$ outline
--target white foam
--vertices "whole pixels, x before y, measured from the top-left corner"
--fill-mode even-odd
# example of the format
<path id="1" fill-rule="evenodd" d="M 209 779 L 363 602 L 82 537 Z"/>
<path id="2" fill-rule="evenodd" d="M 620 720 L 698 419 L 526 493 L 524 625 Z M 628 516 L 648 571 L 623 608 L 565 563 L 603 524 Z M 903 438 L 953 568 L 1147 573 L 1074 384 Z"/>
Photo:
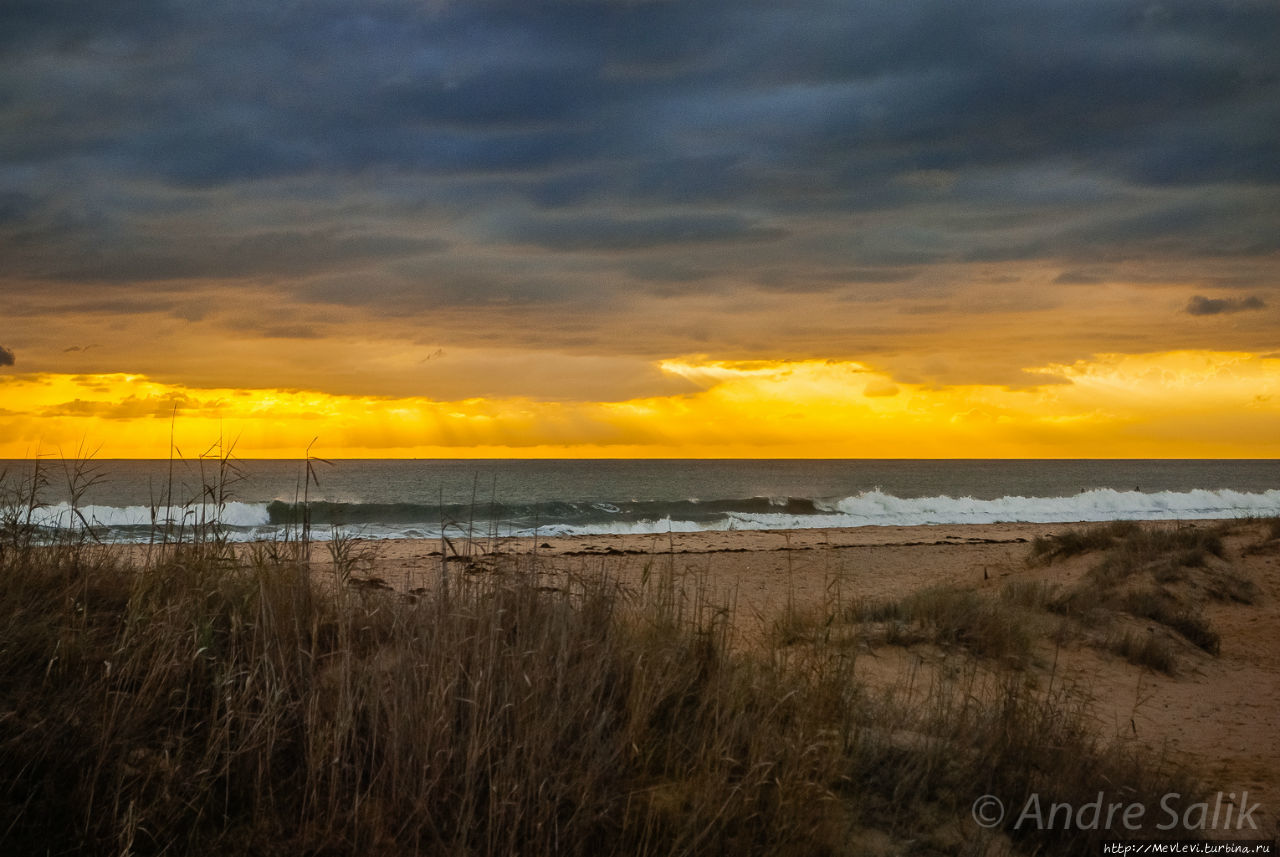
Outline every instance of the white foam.
<path id="1" fill-rule="evenodd" d="M 1097 489 L 1066 497 L 1035 497 L 1007 496 L 990 500 L 941 496 L 903 499 L 877 490 L 816 505 L 825 513 L 807 515 L 733 512 L 713 522 L 695 522 L 666 519 L 634 522 L 585 525 L 548 525 L 516 535 L 560 536 L 618 534 L 653 534 L 707 530 L 777 530 L 873 526 L 905 526 L 937 524 L 1092 522 L 1115 520 L 1185 520 L 1280 515 L 1280 489 L 1251 494 L 1231 490 L 1146 493 Z"/>
<path id="2" fill-rule="evenodd" d="M 703 523 L 662 518 L 654 520 L 631 522 L 614 522 L 586 525 L 556 524 L 548 524 L 516 531 L 512 535 L 519 537 L 564 537 L 580 535 L 621 535 L 644 534 L 664 534 L 670 532 L 695 532 L 709 530 L 729 529 L 714 523 Z"/>
<path id="3" fill-rule="evenodd" d="M 1095 489 L 1066 497 L 1003 497 L 991 500 L 942 496 L 911 499 L 903 499 L 877 492 L 869 492 L 837 501 L 833 508 L 842 515 L 865 524 L 950 524 L 1012 522 L 1072 522 L 1077 521 L 1203 519 L 1274 515 L 1280 512 L 1280 489 L 1259 493 L 1244 493 L 1231 490 L 1146 493 L 1108 489 Z"/>
<path id="4" fill-rule="evenodd" d="M 713 521 L 676 520 L 668 517 L 628 522 L 616 520 L 589 524 L 549 523 L 508 533 L 500 522 L 504 535 L 541 537 L 739 530 L 776 530 L 851 527 L 875 525 L 973 524 L 1007 522 L 1037 523 L 1121 520 L 1179 520 L 1280 515 L 1280 490 L 1248 493 L 1226 489 L 1151 493 L 1097 489 L 1065 497 L 1035 497 L 1007 496 L 989 500 L 944 496 L 903 498 L 877 491 L 816 503 L 818 514 L 796 514 L 781 512 L 730 512 Z M 298 535 L 298 526 L 271 525 L 266 505 L 230 501 L 220 509 L 213 506 L 162 507 L 89 505 L 79 511 L 92 527 L 118 530 L 106 537 L 127 540 L 148 537 L 138 531 L 164 530 L 167 524 L 185 529 L 202 524 L 220 523 L 229 539 L 240 541 Z M 337 533 L 375 539 L 439 538 L 439 529 L 427 524 L 372 524 L 338 526 Z M 83 530 L 83 521 L 66 503 L 37 508 L 30 519 L 37 526 L 75 531 Z M 311 538 L 321 541 L 331 538 L 332 527 L 317 525 L 311 529 Z M 26 509 L 5 509 L 6 514 L 25 519 Z M 488 531 L 489 522 L 476 522 L 476 532 Z"/>
<path id="5" fill-rule="evenodd" d="M 229 527 L 258 527 L 270 524 L 266 505 L 228 502 L 219 509 L 216 505 L 155 507 L 137 505 L 123 507 L 96 505 L 81 506 L 77 513 L 67 502 L 36 508 L 31 514 L 30 522 L 36 526 L 76 530 L 83 529 L 86 520 L 90 526 L 107 528 L 164 526 L 167 522 L 182 526 L 216 522 Z"/>

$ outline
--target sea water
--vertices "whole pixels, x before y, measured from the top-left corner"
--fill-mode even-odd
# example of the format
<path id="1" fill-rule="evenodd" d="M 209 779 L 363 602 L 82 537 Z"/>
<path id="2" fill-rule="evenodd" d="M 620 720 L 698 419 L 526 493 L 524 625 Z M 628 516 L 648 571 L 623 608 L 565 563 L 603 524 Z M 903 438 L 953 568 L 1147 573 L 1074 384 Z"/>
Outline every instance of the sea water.
<path id="1" fill-rule="evenodd" d="M 295 461 L 241 460 L 229 471 L 214 461 L 92 461 L 92 482 L 72 504 L 72 462 L 40 461 L 39 506 L 30 512 L 32 522 L 51 529 L 83 529 L 86 523 L 108 541 L 148 541 L 162 530 L 217 523 L 231 539 L 246 540 L 296 536 L 305 516 L 313 539 L 340 533 L 371 538 L 438 538 L 440 534 L 527 537 L 585 534 L 819 528 L 882 525 L 1100 521 L 1122 519 L 1199 519 L 1280 515 L 1280 460 L 352 460 L 310 463 Z M 25 515 L 34 461 L 0 461 L 0 510 Z"/>

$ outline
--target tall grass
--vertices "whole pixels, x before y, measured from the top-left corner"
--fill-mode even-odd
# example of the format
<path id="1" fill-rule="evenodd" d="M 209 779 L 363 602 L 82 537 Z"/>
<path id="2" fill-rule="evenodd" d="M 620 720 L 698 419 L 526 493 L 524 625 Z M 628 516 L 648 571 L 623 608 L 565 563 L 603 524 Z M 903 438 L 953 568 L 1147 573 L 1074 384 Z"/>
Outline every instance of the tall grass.
<path id="1" fill-rule="evenodd" d="M 1196 790 L 1162 760 L 1097 736 L 1084 699 L 1059 682 L 1045 691 L 1016 672 L 974 666 L 907 696 L 873 693 L 856 678 L 856 654 L 829 641 L 754 649 L 731 645 L 733 613 L 659 567 L 630 589 L 601 575 L 559 577 L 555 586 L 542 585 L 534 557 L 521 557 L 510 575 L 463 575 L 409 598 L 383 589 L 352 590 L 341 577 L 322 581 L 300 551 L 224 551 L 216 541 L 134 555 L 92 544 L 15 543 L 0 554 L 0 854 L 588 855 L 857 854 L 872 833 L 915 853 L 968 853 L 973 798 L 991 792 L 1017 802 L 1034 790 L 1047 801 L 1088 800 L 1102 787 L 1154 805 L 1166 792 Z M 992 634 L 982 606 L 952 592 L 921 595 L 910 609 L 963 646 Z M 1105 835 L 1097 831 L 1009 832 L 1024 853 L 1080 853 Z"/>
<path id="2" fill-rule="evenodd" d="M 853 830 L 873 828 L 901 837 L 966 822 L 968 801 L 988 791 L 1089 795 L 1103 782 L 1144 790 L 1162 782 L 1159 764 L 1097 741 L 1079 705 L 1060 690 L 1046 698 L 1019 679 L 976 693 L 971 678 L 931 689 L 922 705 L 875 698 L 854 678 L 852 658 L 842 649 L 745 653 L 727 647 L 725 614 L 671 595 L 669 580 L 631 593 L 606 580 L 571 580 L 549 591 L 527 574 L 496 580 L 467 577 L 411 602 L 393 593 L 320 586 L 304 564 L 204 565 L 170 561 L 130 568 L 110 552 L 49 548 L 9 557 L 0 571 L 0 766 L 7 773 L 0 796 L 0 849 L 7 853 L 172 854 L 848 854 Z M 1070 845 L 1046 840 L 1039 846 L 1068 853 Z"/>
<path id="3" fill-rule="evenodd" d="M 467 589 L 411 604 L 393 595 L 317 589 L 303 565 L 244 567 L 167 562 L 140 569 L 43 550 L 3 568 L 4 667 L 0 754 L 13 778 L 5 784 L 0 825 L 8 853 L 79 851 L 91 853 L 252 853 L 278 842 L 285 850 L 477 854 L 606 853 L 624 833 L 640 852 L 659 842 L 676 851 L 728 836 L 766 843 L 805 841 L 833 763 L 800 747 L 817 736 L 799 722 L 812 689 L 766 671 L 753 676 L 768 683 L 746 699 L 733 700 L 747 680 L 739 669 L 718 657 L 713 628 L 672 635 L 669 616 L 650 614 L 650 622 L 621 623 L 616 615 L 626 604 L 606 584 L 578 585 L 550 594 L 527 584 Z M 756 734 L 782 726 L 797 746 L 779 755 Z"/>

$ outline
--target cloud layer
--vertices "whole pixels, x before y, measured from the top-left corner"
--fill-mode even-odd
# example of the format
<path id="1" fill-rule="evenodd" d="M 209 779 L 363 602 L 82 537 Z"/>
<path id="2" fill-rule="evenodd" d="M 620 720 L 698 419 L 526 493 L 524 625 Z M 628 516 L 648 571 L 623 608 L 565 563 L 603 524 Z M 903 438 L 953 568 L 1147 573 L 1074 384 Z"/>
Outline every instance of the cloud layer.
<path id="1" fill-rule="evenodd" d="M 41 370 L 144 371 L 192 383 L 334 387 L 376 372 L 395 393 L 509 389 L 509 380 L 475 371 L 418 375 L 421 356 L 441 347 L 527 351 L 536 370 L 531 396 L 566 396 L 618 376 L 620 365 L 556 386 L 551 368 L 572 356 L 633 362 L 628 391 L 652 382 L 651 360 L 678 355 L 863 359 L 894 371 L 896 382 L 1018 384 L 1022 367 L 1109 351 L 1198 347 L 1268 348 L 1280 254 L 1280 7 L 1270 1 L 1039 0 L 761 3 L 754 0 L 437 0 L 321 0 L 305 4 L 140 0 L 87 10 L 71 0 L 45 0 L 0 8 L 0 256 L 0 298 L 13 316 L 31 320 L 11 343 Z M 1191 317 L 1252 310 L 1229 344 Z M 889 398 L 889 381 L 868 394 Z"/>
<path id="2" fill-rule="evenodd" d="M 1190 300 L 1186 308 L 1187 313 L 1198 316 L 1228 314 L 1251 310 L 1262 310 L 1267 306 L 1259 297 L 1253 296 L 1237 299 L 1215 299 L 1196 294 Z"/>

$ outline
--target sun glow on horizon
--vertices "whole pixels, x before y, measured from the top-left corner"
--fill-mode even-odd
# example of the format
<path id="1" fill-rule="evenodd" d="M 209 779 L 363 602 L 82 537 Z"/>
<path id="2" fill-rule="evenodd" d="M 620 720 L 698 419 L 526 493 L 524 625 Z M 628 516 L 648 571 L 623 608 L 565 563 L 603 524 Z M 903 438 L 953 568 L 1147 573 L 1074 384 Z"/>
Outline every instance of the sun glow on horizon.
<path id="1" fill-rule="evenodd" d="M 1018 388 L 984 385 L 930 386 L 906 383 L 858 361 L 732 361 L 685 358 L 660 361 L 659 370 L 694 384 L 694 391 L 609 402 L 550 401 L 509 396 L 442 401 L 428 398 L 337 395 L 313 390 L 192 388 L 130 374 L 0 376 L 0 458 L 21 458 L 93 447 L 104 458 L 164 458 L 172 448 L 194 456 L 222 441 L 244 458 L 298 458 L 318 438 L 316 452 L 326 457 L 519 458 L 797 458 L 1276 457 L 1280 449 L 1280 358 L 1243 352 L 1185 351 L 1132 355 L 1102 354 L 1085 361 L 1026 368 L 1030 378 L 1044 377 L 1044 384 Z"/>

